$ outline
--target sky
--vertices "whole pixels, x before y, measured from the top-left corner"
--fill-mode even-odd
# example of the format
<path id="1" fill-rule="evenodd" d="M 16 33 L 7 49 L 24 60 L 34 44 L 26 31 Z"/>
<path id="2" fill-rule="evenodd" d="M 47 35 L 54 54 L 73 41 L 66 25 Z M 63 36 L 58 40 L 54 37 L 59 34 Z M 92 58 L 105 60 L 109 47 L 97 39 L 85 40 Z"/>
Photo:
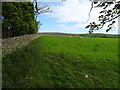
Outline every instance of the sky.
<path id="1" fill-rule="evenodd" d="M 89 23 L 94 21 L 97 22 L 98 20 L 98 16 L 100 15 L 99 12 L 103 9 L 99 8 L 94 8 L 91 12 L 90 18 L 88 21 L 88 14 L 90 10 L 91 6 L 91 2 L 88 0 L 66 0 L 66 2 L 62 2 L 58 0 L 56 1 L 49 1 L 51 0 L 44 2 L 39 2 L 39 5 L 50 5 L 52 13 L 46 13 L 39 16 L 38 19 L 42 24 L 39 29 L 39 32 L 55 32 L 68 33 L 83 34 L 88 33 L 89 30 L 84 28 L 89 24 Z M 106 31 L 106 25 L 103 29 L 99 30 L 93 32 L 95 33 L 99 33 L 114 34 L 118 34 L 118 20 L 116 20 L 115 27 L 114 29 L 107 33 L 106 33 L 105 29 Z"/>

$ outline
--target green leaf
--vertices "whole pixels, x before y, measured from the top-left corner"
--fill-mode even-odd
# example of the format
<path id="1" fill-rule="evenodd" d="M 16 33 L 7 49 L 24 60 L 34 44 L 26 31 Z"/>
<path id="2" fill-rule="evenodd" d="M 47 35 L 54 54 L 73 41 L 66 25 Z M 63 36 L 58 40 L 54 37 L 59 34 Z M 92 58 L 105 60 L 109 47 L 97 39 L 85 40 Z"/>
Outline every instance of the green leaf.
<path id="1" fill-rule="evenodd" d="M 103 13 L 105 11 L 101 11 L 98 13 Z"/>
<path id="2" fill-rule="evenodd" d="M 105 6 L 105 5 L 104 1 L 101 5 L 101 7 Z"/>
<path id="3" fill-rule="evenodd" d="M 107 4 L 103 9 L 105 9 L 109 6 Z"/>
<path id="4" fill-rule="evenodd" d="M 114 21 L 112 21 L 112 24 L 116 22 Z"/>
<path id="5" fill-rule="evenodd" d="M 112 12 L 112 10 L 108 10 L 108 13 Z"/>
<path id="6" fill-rule="evenodd" d="M 106 32 L 107 32 L 111 29 L 107 29 Z"/>
<path id="7" fill-rule="evenodd" d="M 97 4 L 99 2 L 94 2 L 94 4 Z"/>
<path id="8" fill-rule="evenodd" d="M 84 28 L 89 28 L 91 26 L 89 25 L 88 25 Z"/>

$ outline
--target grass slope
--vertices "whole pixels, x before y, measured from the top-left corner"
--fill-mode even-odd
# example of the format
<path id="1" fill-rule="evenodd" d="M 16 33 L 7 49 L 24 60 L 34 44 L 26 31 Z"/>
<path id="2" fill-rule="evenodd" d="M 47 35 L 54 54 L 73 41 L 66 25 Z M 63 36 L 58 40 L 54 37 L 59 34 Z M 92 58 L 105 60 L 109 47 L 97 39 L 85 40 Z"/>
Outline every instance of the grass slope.
<path id="1" fill-rule="evenodd" d="M 10 54 L 3 58 L 3 88 L 11 88 L 9 87 L 16 88 L 44 88 L 48 87 L 50 88 L 54 87 L 75 88 L 117 88 L 118 86 L 118 39 L 114 38 L 90 38 L 88 37 L 78 38 L 66 36 L 49 35 L 45 35 L 33 41 L 25 47 L 11 54 Z"/>

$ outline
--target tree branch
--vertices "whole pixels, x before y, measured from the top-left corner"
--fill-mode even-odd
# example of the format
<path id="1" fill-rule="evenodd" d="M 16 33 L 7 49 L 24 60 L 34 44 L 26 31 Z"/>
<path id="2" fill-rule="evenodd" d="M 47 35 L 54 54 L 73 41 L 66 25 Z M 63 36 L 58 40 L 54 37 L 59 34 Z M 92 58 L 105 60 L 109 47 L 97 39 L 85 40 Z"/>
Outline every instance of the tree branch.
<path id="1" fill-rule="evenodd" d="M 91 12 L 92 11 L 94 2 L 92 2 L 91 5 L 90 11 L 89 11 L 87 23 L 89 21 Z"/>
<path id="2" fill-rule="evenodd" d="M 105 22 L 106 23 L 111 21 L 119 17 L 120 15 L 117 16 Z"/>

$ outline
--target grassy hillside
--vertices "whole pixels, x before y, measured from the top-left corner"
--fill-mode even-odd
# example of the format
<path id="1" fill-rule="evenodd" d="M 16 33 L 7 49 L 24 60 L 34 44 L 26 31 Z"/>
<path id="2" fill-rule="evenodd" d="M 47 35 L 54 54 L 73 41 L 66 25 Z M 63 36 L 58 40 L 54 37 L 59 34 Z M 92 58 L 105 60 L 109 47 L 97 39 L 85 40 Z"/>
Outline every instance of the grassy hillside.
<path id="1" fill-rule="evenodd" d="M 98 37 L 111 38 L 120 38 L 120 35 L 114 34 L 102 34 L 98 33 L 94 34 L 95 33 L 91 34 L 84 34 L 84 36 L 93 37 Z"/>
<path id="2" fill-rule="evenodd" d="M 75 88 L 117 88 L 118 86 L 118 39 L 116 38 L 94 38 L 86 37 L 80 38 L 65 36 L 49 35 L 45 35 L 33 41 L 32 42 L 22 49 L 20 49 L 13 53 L 8 55 L 7 56 L 3 58 L 3 87 L 11 87 L 16 88 L 21 87 L 26 88 L 24 87 L 35 88 L 46 88 L 46 87 L 50 88 L 54 87 Z"/>
<path id="3" fill-rule="evenodd" d="M 91 37 L 97 37 L 110 38 L 120 38 L 120 35 L 118 34 L 106 34 L 100 33 L 86 34 L 78 34 L 64 33 L 59 33 L 55 32 L 57 33 L 53 32 L 43 32 L 39 34 L 44 35 L 65 35 L 78 36 Z"/>

